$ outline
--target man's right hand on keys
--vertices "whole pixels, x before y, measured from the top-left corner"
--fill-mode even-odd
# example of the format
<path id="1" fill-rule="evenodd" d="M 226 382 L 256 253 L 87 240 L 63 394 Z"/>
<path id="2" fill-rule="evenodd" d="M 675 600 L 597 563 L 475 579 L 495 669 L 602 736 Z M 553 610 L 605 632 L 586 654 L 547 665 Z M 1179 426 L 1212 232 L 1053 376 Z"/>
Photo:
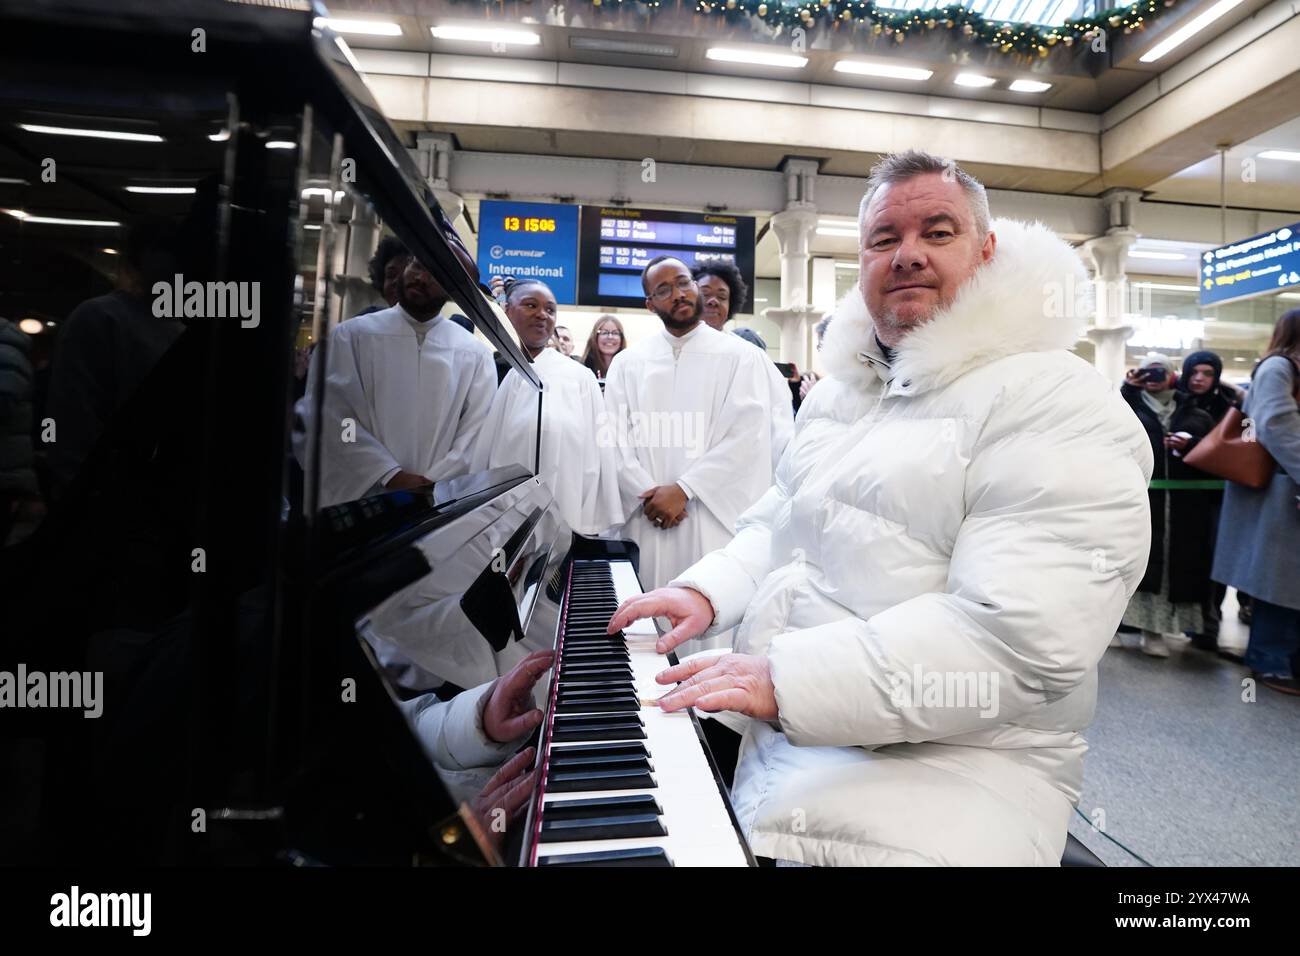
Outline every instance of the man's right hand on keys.
<path id="1" fill-rule="evenodd" d="M 612 634 L 637 620 L 656 617 L 666 617 L 672 626 L 671 630 L 660 637 L 656 645 L 656 652 L 666 654 L 685 642 L 704 632 L 713 622 L 715 612 L 709 600 L 699 591 L 682 587 L 664 587 L 629 599 L 622 603 L 611 619 L 607 631 Z"/>

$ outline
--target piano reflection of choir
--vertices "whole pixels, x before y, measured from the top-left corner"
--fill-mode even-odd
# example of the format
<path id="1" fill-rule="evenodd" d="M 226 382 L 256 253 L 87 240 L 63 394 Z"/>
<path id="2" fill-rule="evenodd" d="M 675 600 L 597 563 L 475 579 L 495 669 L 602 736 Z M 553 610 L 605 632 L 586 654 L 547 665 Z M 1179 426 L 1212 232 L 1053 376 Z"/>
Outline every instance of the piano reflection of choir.
<path id="1" fill-rule="evenodd" d="M 121 187 L 84 188 L 71 164 L 57 196 L 65 214 L 133 223 L 116 290 L 95 286 L 56 355 L 52 401 L 61 401 L 57 496 L 16 581 L 31 601 L 5 612 L 17 653 L 51 659 L 38 634 L 66 634 L 68 654 L 95 653 L 110 661 L 109 706 L 94 744 L 53 729 L 51 751 L 77 770 L 47 771 L 46 808 L 69 819 L 85 784 L 100 792 L 105 815 L 39 845 L 45 860 L 419 862 L 502 860 L 530 865 L 744 865 L 751 862 L 695 717 L 644 706 L 666 661 L 653 650 L 653 628 L 604 633 L 618 602 L 640 592 L 635 545 L 597 536 L 625 519 L 603 447 L 579 440 L 603 408 L 592 372 L 544 348 L 555 328 L 554 300 L 540 283 L 516 289 L 501 323 L 451 222 L 335 41 L 304 12 L 212 2 L 203 72 L 165 42 L 192 29 L 144 0 L 124 0 L 108 14 L 68 2 L 6 10 L 5 67 L 5 129 L 37 114 L 50 124 L 159 130 L 155 151 L 121 160 L 142 173 L 184 170 L 200 189 L 170 206 L 123 206 Z M 154 322 L 148 308 L 149 277 L 171 274 L 255 284 L 261 299 L 256 328 L 204 315 Z M 21 270 L 38 271 L 62 238 L 29 231 L 17 236 Z M 58 606 L 49 588 L 73 566 L 90 582 L 85 607 Z M 203 806 L 223 839 L 180 839 L 169 823 Z M 24 131 L 0 159 L 22 173 L 47 145 Z M 64 316 L 73 282 L 35 292 L 30 308 Z M 138 76 L 109 70 L 109 57 L 142 65 Z M 381 236 L 388 251 L 365 280 Z M 510 370 L 499 392 L 494 358 Z"/>

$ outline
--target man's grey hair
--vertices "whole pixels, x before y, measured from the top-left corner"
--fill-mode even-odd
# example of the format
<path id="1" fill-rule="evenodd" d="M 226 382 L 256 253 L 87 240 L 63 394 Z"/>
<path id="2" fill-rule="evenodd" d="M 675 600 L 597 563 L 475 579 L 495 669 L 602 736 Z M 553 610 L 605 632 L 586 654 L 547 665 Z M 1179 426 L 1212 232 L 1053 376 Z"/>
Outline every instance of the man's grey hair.
<path id="1" fill-rule="evenodd" d="M 885 155 L 870 171 L 866 190 L 861 200 L 858 219 L 860 237 L 863 229 L 867 207 L 874 195 L 882 186 L 899 183 L 923 175 L 938 173 L 959 184 L 965 193 L 973 216 L 978 237 L 982 239 L 989 233 L 991 217 L 986 190 L 982 184 L 952 161 L 920 150 L 909 150 Z"/>

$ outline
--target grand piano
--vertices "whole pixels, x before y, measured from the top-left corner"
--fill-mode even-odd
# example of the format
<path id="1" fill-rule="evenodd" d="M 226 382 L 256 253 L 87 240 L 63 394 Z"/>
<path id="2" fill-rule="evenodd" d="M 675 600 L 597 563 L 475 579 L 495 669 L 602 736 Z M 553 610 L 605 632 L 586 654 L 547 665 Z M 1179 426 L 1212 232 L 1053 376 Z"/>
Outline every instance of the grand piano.
<path id="1" fill-rule="evenodd" d="M 6 713 L 0 740 L 0 776 L 6 780 L 0 863 L 753 866 L 697 716 L 643 705 L 663 692 L 653 677 L 672 661 L 654 653 L 654 627 L 644 622 L 611 637 L 605 626 L 618 602 L 640 592 L 634 544 L 576 535 L 560 517 L 545 482 L 525 466 L 446 474 L 425 486 L 323 503 L 321 429 L 332 383 L 324 372 L 336 327 L 382 299 L 364 278 L 380 234 L 396 235 L 500 358 L 546 398 L 540 382 L 482 284 L 427 179 L 376 107 L 343 42 L 318 21 L 324 8 L 304 2 L 0 0 L 0 316 L 32 320 L 32 486 L 0 556 L 0 670 L 102 673 L 103 716 L 39 707 Z M 445 708 L 537 650 L 555 649 L 557 662 L 532 691 L 545 719 L 532 738 L 511 745 L 536 748 L 526 803 L 502 825 L 483 788 L 497 767 L 440 766 L 413 715 Z M 160 314 L 155 284 L 200 283 L 196 307 Z M 517 436 L 535 450 L 540 434 Z"/>

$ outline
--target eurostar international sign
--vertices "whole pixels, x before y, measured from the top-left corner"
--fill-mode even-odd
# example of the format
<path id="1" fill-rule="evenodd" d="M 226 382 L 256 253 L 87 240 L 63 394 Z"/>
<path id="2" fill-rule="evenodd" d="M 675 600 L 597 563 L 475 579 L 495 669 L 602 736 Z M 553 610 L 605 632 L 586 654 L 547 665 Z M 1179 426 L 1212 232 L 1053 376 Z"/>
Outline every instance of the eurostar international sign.
<path id="1" fill-rule="evenodd" d="M 1300 222 L 1268 233 L 1235 242 L 1207 252 L 1202 255 L 1199 281 L 1201 307 L 1300 288 Z"/>

